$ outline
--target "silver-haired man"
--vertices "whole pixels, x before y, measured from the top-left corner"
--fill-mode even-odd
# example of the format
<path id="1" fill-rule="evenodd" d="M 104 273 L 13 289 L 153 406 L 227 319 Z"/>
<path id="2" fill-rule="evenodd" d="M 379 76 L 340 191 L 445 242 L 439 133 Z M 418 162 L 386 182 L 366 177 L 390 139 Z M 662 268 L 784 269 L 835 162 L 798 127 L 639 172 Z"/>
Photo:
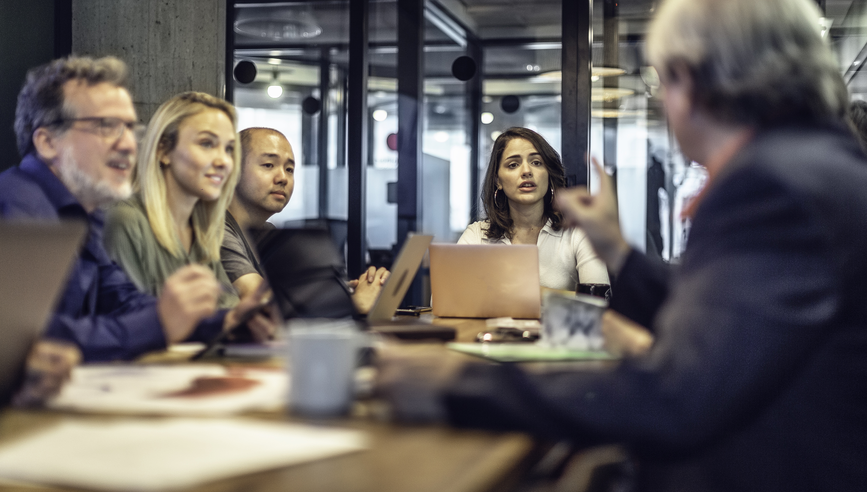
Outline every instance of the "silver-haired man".
<path id="1" fill-rule="evenodd" d="M 613 189 L 607 178 L 595 197 L 580 189 L 557 192 L 558 204 L 566 219 L 581 226 L 617 278 L 612 305 L 603 326 L 609 348 L 625 355 L 618 367 L 604 373 L 574 372 L 538 375 L 511 365 L 473 364 L 451 370 L 439 360 L 440 377 L 421 378 L 402 361 L 385 365 L 380 387 L 407 415 L 443 415 L 457 425 L 524 430 L 581 444 L 616 442 L 627 444 L 637 462 L 637 490 L 730 491 L 867 491 L 867 265 L 867 168 L 859 145 L 843 123 L 848 95 L 831 52 L 819 33 L 818 12 L 813 0 L 667 0 L 660 5 L 648 36 L 648 54 L 664 85 L 663 100 L 671 127 L 685 155 L 707 167 L 710 182 L 686 212 L 694 218 L 689 244 L 678 269 L 668 272 L 628 246 L 619 231 Z M 424 386 L 442 389 L 437 398 L 418 398 Z M 407 392 L 407 373 L 417 382 Z"/>

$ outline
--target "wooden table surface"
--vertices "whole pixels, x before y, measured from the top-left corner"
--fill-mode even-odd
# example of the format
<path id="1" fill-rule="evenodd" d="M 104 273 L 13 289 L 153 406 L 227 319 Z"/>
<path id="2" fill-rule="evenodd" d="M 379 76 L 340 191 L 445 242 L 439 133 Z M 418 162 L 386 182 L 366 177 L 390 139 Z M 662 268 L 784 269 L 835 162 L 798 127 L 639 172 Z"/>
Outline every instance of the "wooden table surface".
<path id="1" fill-rule="evenodd" d="M 494 434 L 470 431 L 458 431 L 439 426 L 413 427 L 395 425 L 362 419 L 317 422 L 315 423 L 366 431 L 372 444 L 369 450 L 219 481 L 186 490 L 195 491 L 366 491 L 474 491 L 501 490 L 535 462 L 537 453 L 533 442 L 529 437 L 517 434 Z M 130 417 L 80 415 L 43 411 L 7 410 L 0 415 L 0 444 L 26 436 L 34 431 L 63 422 L 76 421 L 122 421 Z M 244 418 L 305 422 L 286 415 L 249 415 Z M 0 491 L 22 490 L 20 485 L 0 484 Z M 35 486 L 27 490 L 73 490 L 61 488 Z"/>
<path id="2" fill-rule="evenodd" d="M 434 317 L 430 314 L 425 314 L 421 316 L 421 320 L 430 320 L 433 324 L 452 327 L 456 329 L 456 337 L 455 342 L 475 342 L 477 334 L 487 330 L 485 319 L 459 318 L 446 318 Z"/>
<path id="3" fill-rule="evenodd" d="M 354 417 L 337 420 L 317 421 L 313 423 L 362 430 L 368 433 L 372 445 L 369 450 L 317 461 L 210 483 L 189 490 L 198 492 L 241 491 L 389 491 L 444 491 L 448 492 L 506 490 L 537 461 L 545 449 L 527 436 L 519 434 L 500 434 L 450 429 L 444 426 L 404 426 L 386 422 L 356 409 Z M 48 411 L 7 410 L 0 414 L 0 445 L 28 435 L 40 429 L 63 422 L 79 420 L 117 421 L 132 417 L 87 415 Z M 454 326 L 458 331 L 457 341 L 473 341 L 477 332 L 485 330 L 484 320 L 449 319 L 434 319 L 435 324 Z M 279 412 L 247 415 L 243 418 L 305 422 L 311 422 Z M 20 485 L 0 484 L 0 491 L 22 490 Z M 29 486 L 25 490 L 65 490 L 69 489 Z"/>

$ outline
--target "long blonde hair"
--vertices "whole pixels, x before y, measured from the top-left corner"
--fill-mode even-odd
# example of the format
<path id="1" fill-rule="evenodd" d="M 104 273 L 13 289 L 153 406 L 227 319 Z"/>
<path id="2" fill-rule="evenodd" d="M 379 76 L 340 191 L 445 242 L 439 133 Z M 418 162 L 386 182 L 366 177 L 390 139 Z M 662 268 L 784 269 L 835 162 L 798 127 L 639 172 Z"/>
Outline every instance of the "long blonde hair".
<path id="1" fill-rule="evenodd" d="M 233 154 L 234 164 L 218 200 L 210 202 L 199 200 L 194 207 L 191 219 L 192 228 L 197 241 L 207 254 L 209 261 L 219 261 L 224 231 L 225 211 L 233 196 L 240 174 L 240 144 L 237 134 L 237 119 L 234 107 L 225 101 L 201 92 L 185 92 L 174 97 L 160 106 L 149 123 L 143 140 L 134 178 L 134 185 L 141 196 L 150 226 L 158 242 L 175 257 L 180 257 L 184 254 L 181 242 L 175 230 L 168 205 L 165 179 L 159 160 L 161 155 L 173 150 L 177 144 L 180 125 L 186 119 L 209 109 L 223 111 L 234 125 L 236 143 Z"/>

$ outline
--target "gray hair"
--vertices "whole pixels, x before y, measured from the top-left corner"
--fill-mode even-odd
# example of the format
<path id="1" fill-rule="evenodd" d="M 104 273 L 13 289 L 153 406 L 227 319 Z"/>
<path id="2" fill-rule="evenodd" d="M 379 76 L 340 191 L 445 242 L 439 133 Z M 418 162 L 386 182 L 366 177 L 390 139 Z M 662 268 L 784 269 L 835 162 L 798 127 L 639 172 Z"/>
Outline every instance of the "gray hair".
<path id="1" fill-rule="evenodd" d="M 128 71 L 125 63 L 114 57 L 93 58 L 71 56 L 67 58 L 58 59 L 28 71 L 25 82 L 18 96 L 14 126 L 18 150 L 22 157 L 33 151 L 32 137 L 35 130 L 41 127 L 52 127 L 64 132 L 68 127 L 69 123 L 57 123 L 65 118 L 75 117 L 65 105 L 63 85 L 70 80 L 80 80 L 91 86 L 105 82 L 128 90 Z"/>
<path id="2" fill-rule="evenodd" d="M 692 78 L 694 102 L 722 122 L 760 126 L 767 126 L 789 121 L 802 121 L 843 118 L 848 104 L 848 94 L 830 49 L 819 33 L 819 12 L 813 0 L 666 0 L 653 21 L 648 36 L 648 58 L 662 76 L 675 77 L 674 69 L 679 66 L 686 69 Z"/>

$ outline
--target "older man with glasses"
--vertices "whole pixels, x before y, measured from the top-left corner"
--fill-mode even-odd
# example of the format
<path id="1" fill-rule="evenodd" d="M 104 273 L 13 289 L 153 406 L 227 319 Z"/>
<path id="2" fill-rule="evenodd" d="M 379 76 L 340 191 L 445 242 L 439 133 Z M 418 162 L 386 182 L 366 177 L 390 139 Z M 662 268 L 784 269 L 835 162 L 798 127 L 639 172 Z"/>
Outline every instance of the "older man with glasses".
<path id="1" fill-rule="evenodd" d="M 86 361 L 126 359 L 187 339 L 210 340 L 224 328 L 225 312 L 215 312 L 220 286 L 210 271 L 202 266 L 189 266 L 170 276 L 158 299 L 139 292 L 119 267 L 111 261 L 103 246 L 103 221 L 101 207 L 129 197 L 140 129 L 127 84 L 127 69 L 123 62 L 111 57 L 96 59 L 72 57 L 58 60 L 30 71 L 18 98 L 15 127 L 18 148 L 23 158 L 19 166 L 0 174 L 0 217 L 44 221 L 76 220 L 88 223 L 89 232 L 62 296 L 45 333 L 45 337 L 68 341 L 77 345 Z"/>

